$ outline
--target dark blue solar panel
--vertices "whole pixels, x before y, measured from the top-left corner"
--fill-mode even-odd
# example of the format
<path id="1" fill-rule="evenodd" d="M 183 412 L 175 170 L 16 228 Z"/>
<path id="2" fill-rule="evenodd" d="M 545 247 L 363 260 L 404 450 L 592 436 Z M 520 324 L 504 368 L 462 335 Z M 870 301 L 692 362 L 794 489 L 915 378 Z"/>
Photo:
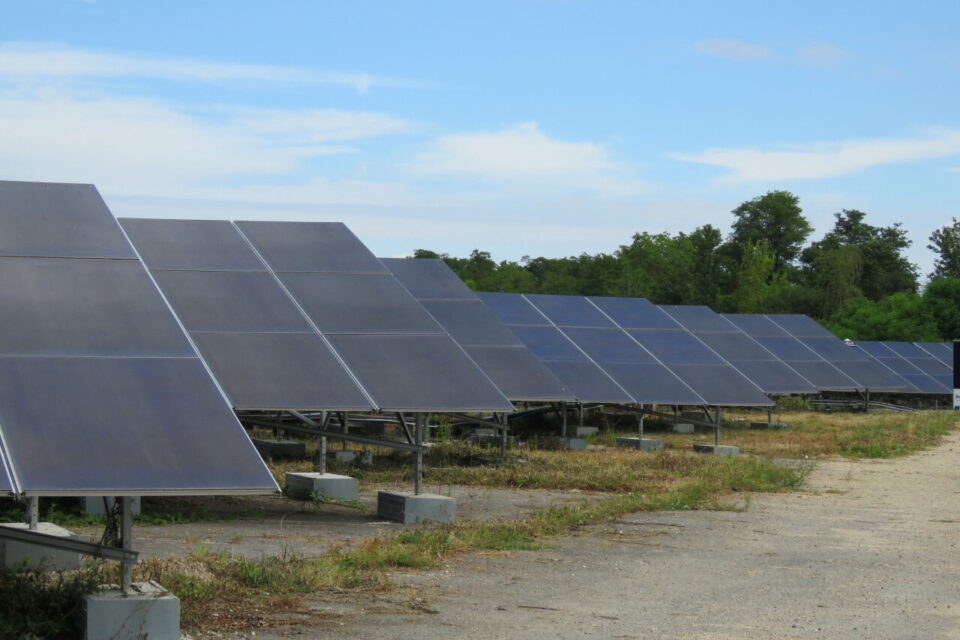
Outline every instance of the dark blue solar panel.
<path id="1" fill-rule="evenodd" d="M 926 352 L 932 356 L 943 361 L 952 362 L 952 345 L 948 345 L 943 343 L 927 342 L 917 342 L 916 345 L 920 347 Z"/>
<path id="2" fill-rule="evenodd" d="M 207 271 L 240 270 L 267 271 L 265 267 L 248 243 L 230 221 L 222 220 L 186 220 L 122 218 L 120 222 L 145 263 L 150 269 L 173 270 L 203 270 Z"/>
<path id="3" fill-rule="evenodd" d="M 862 388 L 880 391 L 909 391 L 909 385 L 902 378 L 885 367 L 877 361 L 834 361 L 833 364 L 844 373 L 856 381 Z"/>
<path id="4" fill-rule="evenodd" d="M 723 364 L 724 361 L 695 337 L 686 331 L 656 330 L 631 330 L 627 332 L 657 358 L 667 364 Z"/>
<path id="5" fill-rule="evenodd" d="M 508 398 L 515 401 L 572 401 L 576 399 L 572 391 L 564 386 L 560 381 L 530 350 L 523 346 L 468 346 L 464 348 L 470 356 Z"/>
<path id="6" fill-rule="evenodd" d="M 761 337 L 755 338 L 759 343 L 781 360 L 791 362 L 799 361 L 812 362 L 823 362 L 821 357 L 798 340 L 792 337 Z"/>
<path id="7" fill-rule="evenodd" d="M 589 328 L 566 328 L 562 331 L 581 349 L 591 358 L 598 363 L 632 363 L 655 362 L 655 358 L 648 352 L 640 346 L 625 333 L 619 329 Z"/>
<path id="8" fill-rule="evenodd" d="M 946 393 L 950 391 L 934 378 L 923 374 L 918 373 L 916 374 L 903 374 L 902 377 L 916 388 L 920 393 Z"/>
<path id="9" fill-rule="evenodd" d="M 628 394 L 594 363 L 587 360 L 577 362 L 567 361 L 544 361 L 544 363 L 582 403 L 629 404 L 635 403 L 634 399 Z"/>
<path id="10" fill-rule="evenodd" d="M 464 346 L 472 345 L 501 346 L 518 346 L 522 344 L 511 331 L 497 319 L 495 315 L 479 300 L 422 300 L 421 303 L 427 310 L 458 343 Z"/>
<path id="11" fill-rule="evenodd" d="M 705 343 L 722 357 L 730 361 L 738 360 L 743 361 L 761 361 L 766 360 L 770 361 L 777 360 L 776 357 L 750 337 L 738 332 L 739 333 L 698 333 L 697 337 Z"/>
<path id="12" fill-rule="evenodd" d="M 932 376 L 936 380 L 942 385 L 946 388 L 952 390 L 954 387 L 952 374 L 950 375 L 938 375 Z"/>
<path id="13" fill-rule="evenodd" d="M 948 375 L 952 370 L 935 358 L 926 357 L 928 358 L 906 358 L 906 360 L 928 375 Z"/>
<path id="14" fill-rule="evenodd" d="M 561 327 L 606 327 L 611 328 L 615 326 L 610 320 L 585 298 L 577 296 L 530 294 L 524 295 L 532 304 L 555 324 Z"/>
<path id="15" fill-rule="evenodd" d="M 711 405 L 718 406 L 768 406 L 774 403 L 756 386 L 729 365 L 725 364 L 708 366 L 698 365 L 681 365 L 672 365 L 672 370 Z"/>
<path id="16" fill-rule="evenodd" d="M 796 337 L 836 337 L 831 333 L 808 316 L 800 314 L 770 314 L 768 317 L 792 335 Z"/>
<path id="17" fill-rule="evenodd" d="M 435 259 L 389 258 L 381 258 L 381 261 L 414 296 L 420 300 L 431 299 L 477 300 L 477 297 L 449 267 L 443 260 Z"/>
<path id="18" fill-rule="evenodd" d="M 748 335 L 755 337 L 790 337 L 789 333 L 765 316 L 760 314 L 724 314 L 724 317 L 729 320 Z"/>
<path id="19" fill-rule="evenodd" d="M 861 388 L 856 382 L 829 363 L 822 360 L 816 361 L 789 361 L 789 365 L 818 388 L 823 391 L 851 391 Z"/>
<path id="20" fill-rule="evenodd" d="M 704 400 L 685 383 L 663 365 L 658 363 L 637 364 L 615 363 L 604 363 L 604 369 L 640 404 L 705 404 Z"/>
<path id="21" fill-rule="evenodd" d="M 804 378 L 787 364 L 776 360 L 768 360 L 766 361 L 732 361 L 731 363 L 743 374 L 766 393 L 813 393 L 817 392 L 817 387 Z"/>
<path id="22" fill-rule="evenodd" d="M 832 337 L 812 337 L 810 338 L 799 338 L 802 343 L 810 348 L 826 360 L 830 362 L 851 361 L 866 361 L 870 358 L 854 346 L 849 346 L 839 339 Z"/>
<path id="23" fill-rule="evenodd" d="M 914 344 L 909 342 L 889 341 L 885 341 L 883 344 L 902 357 L 913 358 L 921 358 L 928 357 L 928 354 L 923 350 Z"/>
<path id="24" fill-rule="evenodd" d="M 527 301 L 521 294 L 488 292 L 477 292 L 478 296 L 499 319 L 506 325 L 525 325 L 532 326 L 536 325 L 543 326 L 550 325 L 550 321 Z"/>
<path id="25" fill-rule="evenodd" d="M 679 329 L 680 325 L 655 305 L 643 298 L 589 297 L 588 299 L 613 320 L 616 324 L 625 329 Z"/>
<path id="26" fill-rule="evenodd" d="M 569 361 L 584 361 L 589 360 L 574 344 L 555 327 L 514 326 L 510 328 L 518 338 L 538 357 L 544 361 L 564 360 Z"/>
<path id="27" fill-rule="evenodd" d="M 877 360 L 898 374 L 918 374 L 922 373 L 916 366 L 904 359 L 896 356 L 877 358 Z"/>
<path id="28" fill-rule="evenodd" d="M 684 305 L 659 305 L 662 309 L 687 329 L 694 332 L 729 332 L 739 330 L 736 326 L 722 316 L 706 306 Z"/>
<path id="29" fill-rule="evenodd" d="M 857 341 L 856 345 L 868 354 L 876 358 L 886 358 L 899 357 L 899 355 L 887 347 L 883 342 L 875 341 Z"/>
<path id="30" fill-rule="evenodd" d="M 292 222 L 240 221 L 235 223 L 244 236 L 249 240 L 272 269 L 278 272 L 367 272 L 386 273 L 387 269 L 359 240 L 344 224 L 337 222 Z"/>

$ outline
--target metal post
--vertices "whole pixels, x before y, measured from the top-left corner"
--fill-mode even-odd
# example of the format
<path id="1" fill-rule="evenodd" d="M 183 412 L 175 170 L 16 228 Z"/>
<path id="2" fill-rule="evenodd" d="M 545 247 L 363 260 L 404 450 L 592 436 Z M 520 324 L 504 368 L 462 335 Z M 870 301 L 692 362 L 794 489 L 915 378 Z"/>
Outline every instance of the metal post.
<path id="1" fill-rule="evenodd" d="M 644 436 L 644 419 L 645 417 L 642 411 L 646 405 L 641 405 L 641 412 L 638 416 L 638 435 L 642 446 L 642 440 Z"/>
<path id="2" fill-rule="evenodd" d="M 415 435 L 415 443 L 418 447 L 416 455 L 415 490 L 415 495 L 421 494 L 422 490 L 423 462 L 423 414 L 417 413 L 415 418 L 416 422 Z"/>
<path id="3" fill-rule="evenodd" d="M 718 406 L 715 411 L 715 421 L 716 425 L 715 436 L 715 445 L 718 446 L 720 445 L 721 416 L 721 410 Z"/>
<path id="4" fill-rule="evenodd" d="M 579 404 L 579 426 L 581 429 L 584 425 L 584 405 L 581 401 Z"/>
<path id="5" fill-rule="evenodd" d="M 320 474 L 326 474 L 327 442 L 327 437 L 322 435 L 318 439 L 318 450 L 317 469 Z M 325 431 L 328 427 L 328 423 L 330 414 L 327 412 L 321 412 L 321 428 Z"/>
<path id="6" fill-rule="evenodd" d="M 27 498 L 26 522 L 29 530 L 34 531 L 38 530 L 39 514 L 39 497 L 35 496 L 31 496 Z"/>
<path id="7" fill-rule="evenodd" d="M 561 402 L 562 424 L 562 437 L 568 437 L 567 412 L 567 406 L 566 402 Z"/>
<path id="8" fill-rule="evenodd" d="M 500 420 L 504 427 L 501 430 L 501 447 L 500 445 L 501 452 L 501 456 L 505 457 L 507 452 L 508 435 L 508 418 L 506 413 L 502 413 Z"/>
<path id="9" fill-rule="evenodd" d="M 771 427 L 773 421 L 772 420 L 772 409 L 767 409 L 768 419 L 768 428 Z"/>
<path id="10" fill-rule="evenodd" d="M 120 497 L 121 505 L 121 548 L 128 551 L 132 551 L 132 504 L 133 498 L 129 496 Z M 121 566 L 121 592 L 125 594 L 130 593 L 132 585 L 132 575 L 133 561 L 123 560 Z"/>

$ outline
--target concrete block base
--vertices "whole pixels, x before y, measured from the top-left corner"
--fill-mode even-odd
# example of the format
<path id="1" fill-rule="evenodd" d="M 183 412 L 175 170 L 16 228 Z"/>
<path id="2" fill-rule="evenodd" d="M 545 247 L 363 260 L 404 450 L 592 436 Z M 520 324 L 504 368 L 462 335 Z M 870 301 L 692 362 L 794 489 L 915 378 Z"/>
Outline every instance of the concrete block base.
<path id="1" fill-rule="evenodd" d="M 718 445 L 696 444 L 693 447 L 694 452 L 707 454 L 711 454 L 725 456 L 737 456 L 741 453 L 739 447 L 730 445 Z"/>
<path id="2" fill-rule="evenodd" d="M 85 513 L 95 515 L 105 515 L 104 496 L 86 496 L 80 498 L 81 507 Z M 141 512 L 141 497 L 133 497 L 132 501 L 132 514 L 137 517 Z M 107 508 L 113 508 L 115 498 L 106 496 Z"/>
<path id="3" fill-rule="evenodd" d="M 788 428 L 788 424 L 780 422 L 753 422 L 749 425 L 754 429 L 764 429 L 779 430 Z"/>
<path id="4" fill-rule="evenodd" d="M 656 451 L 664 449 L 664 440 L 648 438 L 626 437 L 616 439 L 616 446 L 619 448 L 631 448 L 638 449 L 642 451 Z"/>
<path id="5" fill-rule="evenodd" d="M 695 430 L 695 426 L 690 423 L 677 423 L 673 424 L 671 430 L 675 433 L 693 433 Z"/>
<path id="6" fill-rule="evenodd" d="M 116 585 L 106 585 L 98 592 L 84 597 L 85 628 L 84 640 L 142 640 L 146 638 L 153 640 L 180 640 L 180 604 L 177 598 L 154 581 L 132 584 L 132 593 L 124 595 Z"/>
<path id="7" fill-rule="evenodd" d="M 579 450 L 586 450 L 586 440 L 583 438 L 578 438 L 558 437 L 544 441 L 545 446 L 562 449 Z"/>
<path id="8" fill-rule="evenodd" d="M 7 568 L 15 568 L 22 565 L 34 567 L 43 567 L 50 570 L 74 570 L 80 567 L 81 557 L 79 553 L 62 550 L 16 541 L 0 539 L 0 566 Z M 53 523 L 39 522 L 37 532 L 69 539 L 78 539 L 78 535 Z M 28 524 L 22 523 L 5 523 L 4 526 L 23 530 L 29 530 Z"/>
<path id="9" fill-rule="evenodd" d="M 600 432 L 598 427 L 582 426 L 578 426 L 576 429 L 576 437 L 583 437 L 596 435 Z"/>
<path id="10" fill-rule="evenodd" d="M 403 492 L 390 492 L 380 491 L 378 495 L 378 517 L 402 523 L 413 523 L 431 521 L 449 523 L 454 521 L 456 513 L 456 504 L 454 498 L 433 494 L 422 493 L 418 495 L 413 493 Z"/>
<path id="11" fill-rule="evenodd" d="M 358 496 L 358 480 L 348 476 L 326 473 L 322 474 L 317 472 L 287 472 L 285 476 L 285 489 L 287 494 L 292 497 L 301 499 L 324 498 L 339 500 L 356 500 Z"/>
<path id="12" fill-rule="evenodd" d="M 363 450 L 328 450 L 327 453 L 328 458 L 332 458 L 339 462 L 346 464 L 352 464 L 360 466 L 370 466 L 373 462 L 372 452 Z"/>
<path id="13" fill-rule="evenodd" d="M 254 445 L 258 451 L 263 457 L 277 459 L 302 459 L 306 457 L 306 447 L 305 443 L 297 441 L 277 440 L 267 440 L 251 438 Z"/>

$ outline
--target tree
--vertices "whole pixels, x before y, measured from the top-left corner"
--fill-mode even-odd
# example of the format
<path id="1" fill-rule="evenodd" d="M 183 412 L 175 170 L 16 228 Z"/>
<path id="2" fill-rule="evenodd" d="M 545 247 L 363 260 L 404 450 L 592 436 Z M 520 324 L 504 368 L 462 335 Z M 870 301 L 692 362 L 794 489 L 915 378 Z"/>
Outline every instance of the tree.
<path id="1" fill-rule="evenodd" d="M 790 192 L 781 190 L 770 192 L 743 203 L 732 211 L 735 217 L 730 243 L 734 251 L 734 258 L 739 261 L 741 252 L 748 244 L 763 241 L 768 244 L 774 259 L 774 272 L 781 273 L 796 259 L 807 236 L 812 232 L 812 228 L 802 213 L 798 198 Z"/>
<path id="2" fill-rule="evenodd" d="M 934 270 L 930 275 L 931 280 L 942 277 L 955 278 L 960 278 L 960 223 L 956 218 L 952 218 L 952 223 L 944 226 L 934 231 L 929 238 L 931 243 L 927 248 L 935 252 L 938 256 L 934 265 Z"/>
<path id="3" fill-rule="evenodd" d="M 932 317 L 936 325 L 938 333 L 940 339 L 949 340 L 960 339 L 960 279 L 943 277 L 933 280 L 928 284 L 923 294 L 924 304 L 926 310 Z"/>
<path id="4" fill-rule="evenodd" d="M 736 272 L 736 287 L 729 297 L 729 306 L 731 311 L 737 313 L 762 313 L 768 311 L 770 288 L 770 283 L 773 276 L 774 258 L 769 246 L 765 241 L 747 242 L 742 252 L 740 263 Z"/>
<path id="5" fill-rule="evenodd" d="M 920 295 L 910 292 L 898 292 L 879 301 L 874 301 L 861 297 L 850 300 L 845 307 L 824 323 L 828 329 L 841 338 L 850 338 L 856 340 L 937 341 L 939 337 L 935 321 L 925 307 L 924 300 Z"/>

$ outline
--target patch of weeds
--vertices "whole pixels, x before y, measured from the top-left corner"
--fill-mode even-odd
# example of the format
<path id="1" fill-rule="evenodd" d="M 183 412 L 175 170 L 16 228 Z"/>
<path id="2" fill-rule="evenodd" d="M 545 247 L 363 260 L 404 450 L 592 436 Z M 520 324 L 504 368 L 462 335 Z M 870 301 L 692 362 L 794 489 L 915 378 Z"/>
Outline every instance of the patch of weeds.
<path id="1" fill-rule="evenodd" d="M 95 591 L 100 581 L 99 573 L 89 566 L 77 571 L 63 572 L 51 572 L 41 568 L 0 569 L 0 638 L 47 638 L 78 637 L 82 635 L 81 615 L 82 597 Z"/>
<path id="2" fill-rule="evenodd" d="M 315 506 L 323 504 L 334 504 L 354 509 L 363 512 L 369 511 L 369 506 L 358 500 L 354 499 L 335 499 L 315 492 L 311 492 L 308 497 L 309 501 Z"/>

